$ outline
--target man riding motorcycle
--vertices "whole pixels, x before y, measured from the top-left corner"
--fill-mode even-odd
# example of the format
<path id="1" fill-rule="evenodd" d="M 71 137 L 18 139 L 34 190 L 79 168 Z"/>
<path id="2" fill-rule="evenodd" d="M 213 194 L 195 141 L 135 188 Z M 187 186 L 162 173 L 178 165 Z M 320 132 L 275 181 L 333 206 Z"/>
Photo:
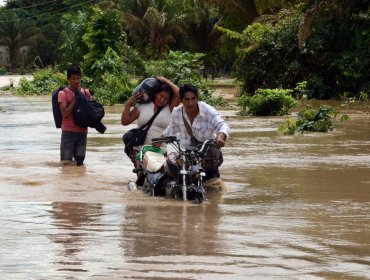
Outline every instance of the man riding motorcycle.
<path id="1" fill-rule="evenodd" d="M 224 147 L 227 137 L 229 137 L 229 133 L 230 129 L 228 125 L 223 119 L 218 111 L 211 106 L 199 100 L 199 93 L 197 88 L 192 85 L 185 85 L 179 88 L 180 98 L 182 104 L 174 109 L 171 116 L 170 122 L 163 134 L 165 136 L 177 135 L 180 141 L 180 145 L 185 149 L 190 149 L 209 139 L 215 139 L 217 147 L 221 148 Z M 211 166 L 205 170 L 206 175 L 204 179 L 206 181 L 213 178 L 219 178 L 220 174 L 218 169 L 219 161 L 217 165 Z"/>

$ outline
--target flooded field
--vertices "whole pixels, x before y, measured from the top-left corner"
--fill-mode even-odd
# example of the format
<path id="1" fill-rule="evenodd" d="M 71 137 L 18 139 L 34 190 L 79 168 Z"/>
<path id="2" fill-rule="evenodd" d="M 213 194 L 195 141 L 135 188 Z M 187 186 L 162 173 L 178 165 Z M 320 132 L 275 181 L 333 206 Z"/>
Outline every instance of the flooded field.
<path id="1" fill-rule="evenodd" d="M 208 201 L 200 206 L 173 200 L 149 197 L 139 192 L 128 192 L 126 183 L 134 177 L 131 163 L 124 154 L 121 136 L 129 127 L 120 126 L 121 105 L 106 108 L 106 116 L 103 122 L 109 129 L 102 135 L 90 128 L 87 155 L 84 167 L 64 166 L 59 165 L 60 131 L 53 126 L 50 97 L 20 97 L 0 95 L 0 248 L 0 269 L 2 279 L 247 279 L 370 279 L 370 117 L 364 112 L 352 110 L 349 123 L 336 123 L 336 130 L 326 134 L 306 134 L 302 136 L 282 136 L 277 133 L 277 126 L 283 121 L 283 117 L 237 117 L 234 110 L 221 111 L 231 126 L 232 134 L 224 150 L 224 163 L 221 167 L 221 175 L 228 190 L 221 194 L 207 194 Z"/>

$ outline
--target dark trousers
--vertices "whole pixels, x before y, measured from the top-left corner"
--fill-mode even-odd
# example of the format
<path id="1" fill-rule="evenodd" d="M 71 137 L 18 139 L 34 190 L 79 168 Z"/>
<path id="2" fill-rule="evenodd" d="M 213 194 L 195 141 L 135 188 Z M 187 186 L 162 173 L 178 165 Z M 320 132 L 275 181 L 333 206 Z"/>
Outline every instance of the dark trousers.
<path id="1" fill-rule="evenodd" d="M 83 133 L 64 131 L 62 131 L 61 139 L 60 152 L 60 157 L 61 161 L 68 160 L 70 161 L 75 160 L 77 164 L 78 165 L 82 165 L 85 158 L 86 151 L 87 137 L 87 133 L 83 132 Z"/>

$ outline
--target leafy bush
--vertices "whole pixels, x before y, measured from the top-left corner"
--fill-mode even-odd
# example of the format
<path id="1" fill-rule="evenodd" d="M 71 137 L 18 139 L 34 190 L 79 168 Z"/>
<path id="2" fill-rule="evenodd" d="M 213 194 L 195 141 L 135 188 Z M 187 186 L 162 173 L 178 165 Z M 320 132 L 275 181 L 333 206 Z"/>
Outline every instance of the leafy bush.
<path id="1" fill-rule="evenodd" d="M 101 86 L 95 92 L 94 98 L 98 101 L 105 105 L 112 105 L 116 103 L 123 103 L 130 96 L 134 86 L 130 80 L 129 76 L 126 73 L 122 72 L 119 74 L 115 74 L 105 73 L 102 78 L 103 82 Z"/>
<path id="2" fill-rule="evenodd" d="M 16 93 L 23 95 L 28 94 L 33 94 L 38 95 L 49 94 L 53 91 L 60 86 L 67 84 L 66 74 L 61 73 L 52 68 L 48 68 L 40 69 L 33 73 L 33 79 L 30 81 L 23 77 L 19 82 L 19 86 L 16 90 Z"/>
<path id="3" fill-rule="evenodd" d="M 201 99 L 211 105 L 226 105 L 226 101 L 221 97 L 216 98 L 212 96 L 213 92 L 206 82 L 202 75 L 204 66 L 202 60 L 205 54 L 174 51 L 170 51 L 164 60 L 148 61 L 145 66 L 146 70 L 145 73 L 146 77 L 150 77 L 163 76 L 171 80 L 176 84 L 180 86 L 186 84 L 192 84 L 198 88 L 201 94 Z"/>
<path id="4" fill-rule="evenodd" d="M 297 120 L 289 119 L 278 128 L 279 132 L 285 135 L 302 134 L 306 131 L 311 132 L 326 132 L 330 131 L 334 129 L 332 122 L 332 118 L 336 118 L 337 114 L 339 113 L 338 109 L 331 106 L 322 105 L 316 110 L 311 107 L 313 106 L 307 106 L 305 109 L 301 110 L 298 114 Z M 350 118 L 346 115 L 341 116 L 341 121 L 346 121 Z"/>
<path id="5" fill-rule="evenodd" d="M 261 116 L 269 116 L 284 115 L 289 113 L 290 108 L 294 107 L 298 102 L 291 96 L 292 90 L 280 89 L 258 89 L 253 96 L 244 95 L 238 99 L 238 105 L 242 107 L 240 114 L 245 115 L 247 114 Z"/>
<path id="6" fill-rule="evenodd" d="M 7 71 L 5 67 L 1 66 L 0 67 L 0 75 L 3 75 L 7 73 Z"/>
<path id="7" fill-rule="evenodd" d="M 204 57 L 204 54 L 198 53 L 194 53 L 175 51 L 170 51 L 164 60 L 155 60 L 147 61 L 145 65 L 145 73 L 144 75 L 153 77 L 158 76 L 163 76 L 171 80 L 175 83 L 180 85 L 188 83 L 192 84 L 200 88 L 207 89 L 205 81 L 202 77 L 203 69 L 204 67 L 201 59 Z"/>
<path id="8" fill-rule="evenodd" d="M 301 64 L 301 60 L 296 59 L 300 51 L 297 42 L 297 38 L 299 19 L 298 15 L 293 15 L 286 20 L 278 24 L 274 25 L 267 23 L 262 24 L 257 22 L 250 25 L 240 34 L 240 42 L 237 51 L 237 58 L 234 65 L 234 74 L 241 83 L 243 92 L 253 92 L 259 88 L 293 88 L 296 84 L 304 79 L 304 69 Z"/>
<path id="9" fill-rule="evenodd" d="M 252 92 L 259 88 L 295 88 L 298 82 L 307 81 L 308 98 L 317 98 L 321 99 L 338 98 L 345 92 L 357 97 L 361 91 L 368 91 L 370 76 L 370 22 L 369 17 L 361 17 L 351 13 L 342 17 L 327 17 L 313 21 L 312 31 L 302 48 L 298 46 L 298 37 L 302 16 L 305 11 L 304 6 L 298 6 L 297 10 L 287 17 L 277 14 L 275 18 L 281 16 L 282 20 L 276 24 L 255 22 L 238 35 L 231 34 L 240 40 L 237 49 L 237 57 L 234 67 L 234 73 L 237 79 L 241 82 L 243 91 Z"/>

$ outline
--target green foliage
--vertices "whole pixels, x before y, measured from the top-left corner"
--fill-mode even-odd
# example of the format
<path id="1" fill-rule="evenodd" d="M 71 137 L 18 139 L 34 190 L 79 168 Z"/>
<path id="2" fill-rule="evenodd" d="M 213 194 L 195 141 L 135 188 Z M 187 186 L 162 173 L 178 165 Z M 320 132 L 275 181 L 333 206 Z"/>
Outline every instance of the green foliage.
<path id="1" fill-rule="evenodd" d="M 10 65 L 13 71 L 17 67 L 25 67 L 27 57 L 26 56 L 26 52 L 22 48 L 26 46 L 30 48 L 35 47 L 39 41 L 43 38 L 40 29 L 36 25 L 34 21 L 28 19 L 22 20 L 18 17 L 16 13 L 12 11 L 0 11 L 0 15 L 1 19 L 0 24 L 0 45 L 4 45 L 8 48 Z"/>
<path id="2" fill-rule="evenodd" d="M 44 38 L 30 51 L 30 63 L 35 56 L 40 56 L 45 65 L 55 65 L 59 54 L 59 46 L 63 43 L 60 36 L 63 29 L 60 22 L 61 16 L 65 13 L 69 12 L 73 13 L 82 8 L 82 5 L 87 1 L 70 1 L 66 0 L 62 1 L 26 0 L 18 0 L 16 1 L 2 1 L 7 3 L 6 4 L 5 10 L 15 11 L 22 22 L 26 19 L 32 19 L 40 30 Z"/>
<path id="3" fill-rule="evenodd" d="M 165 53 L 168 52 L 170 44 L 175 46 L 177 38 L 183 33 L 184 26 L 183 21 L 184 16 L 183 1 L 177 0 L 153 0 L 149 1 L 145 0 L 127 0 L 121 2 L 120 6 L 123 16 L 124 27 L 130 37 L 130 43 L 138 49 L 143 57 L 149 57 L 157 59 L 162 58 Z"/>
<path id="4" fill-rule="evenodd" d="M 94 96 L 98 101 L 105 105 L 112 105 L 118 103 L 122 103 L 126 101 L 131 94 L 132 90 L 133 90 L 134 86 L 129 77 L 126 73 L 122 72 L 114 74 L 109 73 L 105 73 L 102 78 L 102 83 L 100 87 L 95 90 Z"/>
<path id="5" fill-rule="evenodd" d="M 19 87 L 15 89 L 17 94 L 26 95 L 44 95 L 49 94 L 53 91 L 60 86 L 67 84 L 66 74 L 61 73 L 56 71 L 52 68 L 48 67 L 50 68 L 46 68 L 38 70 L 33 73 L 33 79 L 30 81 L 23 77 L 19 82 Z"/>
<path id="6" fill-rule="evenodd" d="M 119 12 L 109 11 L 104 12 L 97 8 L 93 8 L 93 13 L 90 17 L 87 24 L 86 33 L 82 36 L 83 42 L 87 45 L 88 49 L 87 53 L 84 55 L 83 68 L 85 74 L 94 80 L 94 82 L 99 83 L 103 74 L 107 71 L 112 71 L 112 61 L 117 61 L 117 58 L 124 54 L 126 43 L 126 35 L 123 31 L 120 21 L 121 21 Z"/>
<path id="7" fill-rule="evenodd" d="M 332 121 L 333 117 L 335 119 L 339 113 L 338 109 L 331 106 L 322 105 L 316 110 L 311 107 L 313 106 L 308 106 L 304 109 L 299 112 L 298 115 L 297 120 L 289 119 L 284 123 L 280 125 L 278 129 L 280 133 L 285 135 L 302 134 L 305 132 L 327 132 L 333 130 L 334 128 Z M 341 116 L 341 121 L 349 121 L 349 116 L 345 114 Z"/>
<path id="8" fill-rule="evenodd" d="M 80 11 L 75 14 L 65 14 L 62 18 L 61 22 L 62 24 L 62 28 L 61 39 L 62 43 L 59 49 L 60 56 L 59 57 L 60 62 L 59 64 L 61 68 L 67 69 L 71 65 L 80 65 L 83 60 L 83 56 L 87 54 L 88 48 L 86 44 L 82 39 L 83 36 L 86 32 L 89 19 L 89 13 L 85 11 Z"/>
<path id="9" fill-rule="evenodd" d="M 301 48 L 298 44 L 297 34 L 301 27 L 301 19 L 305 6 L 298 6 L 298 9 L 277 23 L 273 20 L 268 23 L 262 23 L 256 22 L 249 26 L 242 32 L 237 51 L 237 57 L 234 67 L 235 76 L 241 83 L 243 92 L 253 92 L 259 88 L 295 88 L 298 82 L 307 81 L 306 90 L 307 98 L 317 98 L 321 99 L 338 98 L 345 92 L 349 92 L 353 96 L 358 96 L 361 91 L 369 92 L 370 68 L 370 19 L 363 14 L 369 14 L 368 10 L 357 15 L 353 13 L 343 13 L 341 17 L 332 16 L 325 18 L 323 14 L 321 19 L 316 18 L 311 29 L 310 34 Z M 282 12 L 275 15 L 274 19 L 278 19 Z M 229 32 L 233 39 L 239 37 Z M 358 10 L 367 8 L 363 4 L 362 8 L 358 6 Z"/>
<path id="10" fill-rule="evenodd" d="M 184 52 L 171 51 L 164 60 L 148 61 L 146 64 L 146 70 L 145 72 L 146 76 L 164 76 L 180 86 L 186 84 L 192 84 L 196 86 L 201 93 L 201 99 L 211 105 L 225 105 L 226 101 L 221 97 L 216 98 L 212 96 L 213 92 L 206 82 L 206 81 L 201 74 L 203 71 L 203 64 L 202 59 L 205 54 Z"/>
<path id="11" fill-rule="evenodd" d="M 298 103 L 291 95 L 292 91 L 284 89 L 258 89 L 253 96 L 244 95 L 240 97 L 238 101 L 238 105 L 242 107 L 240 114 L 243 115 L 248 115 L 246 114 L 261 116 L 268 116 L 285 115 L 289 113 L 290 108 L 294 107 Z"/>
<path id="12" fill-rule="evenodd" d="M 289 118 L 287 118 L 289 119 L 278 127 L 278 132 L 283 135 L 292 135 L 296 133 L 297 126 L 296 121 L 295 119 Z"/>
<path id="13" fill-rule="evenodd" d="M 3 75 L 7 73 L 7 71 L 5 67 L 1 66 L 0 67 L 0 75 Z"/>
<path id="14" fill-rule="evenodd" d="M 361 101 L 368 102 L 369 100 L 369 94 L 365 92 L 361 91 L 358 99 Z"/>
<path id="15" fill-rule="evenodd" d="M 87 85 L 97 93 L 97 98 L 104 104 L 110 104 L 123 101 L 129 88 L 132 88 L 128 81 L 127 74 L 136 74 L 139 70 L 144 68 L 143 63 L 136 51 L 129 47 L 126 42 L 126 35 L 122 28 L 120 14 L 115 11 L 103 11 L 97 8 L 93 8 L 87 19 L 87 24 L 81 29 L 76 29 L 74 34 L 76 38 L 81 36 L 85 45 L 76 46 L 78 52 L 74 60 L 83 54 L 83 58 L 82 69 L 86 78 Z M 81 13 L 78 21 L 80 21 L 86 17 Z M 73 48 L 72 44 L 69 48 Z"/>
<path id="16" fill-rule="evenodd" d="M 236 77 L 241 83 L 243 92 L 253 92 L 259 88 L 294 88 L 297 83 L 302 81 L 304 76 L 299 71 L 302 67 L 300 61 L 296 59 L 299 52 L 296 35 L 298 31 L 299 16 L 295 15 L 280 23 L 275 25 L 268 23 L 254 23 L 246 28 L 242 34 L 242 38 L 237 49 L 237 58 L 234 67 L 234 73 Z"/>
<path id="17" fill-rule="evenodd" d="M 301 81 L 303 82 L 298 82 L 296 86 L 293 91 L 293 97 L 297 99 L 307 99 L 309 92 L 307 88 L 307 81 Z"/>
<path id="18" fill-rule="evenodd" d="M 162 60 L 154 60 L 148 61 L 145 65 L 145 76 L 163 76 L 170 79 L 175 83 L 180 85 L 189 83 L 201 87 L 205 81 L 201 74 L 203 71 L 203 67 L 202 59 L 205 55 L 200 53 L 195 53 L 175 51 L 170 51 L 168 55 Z"/>

